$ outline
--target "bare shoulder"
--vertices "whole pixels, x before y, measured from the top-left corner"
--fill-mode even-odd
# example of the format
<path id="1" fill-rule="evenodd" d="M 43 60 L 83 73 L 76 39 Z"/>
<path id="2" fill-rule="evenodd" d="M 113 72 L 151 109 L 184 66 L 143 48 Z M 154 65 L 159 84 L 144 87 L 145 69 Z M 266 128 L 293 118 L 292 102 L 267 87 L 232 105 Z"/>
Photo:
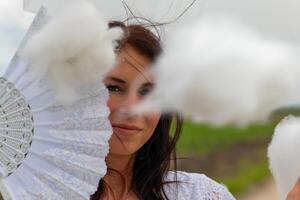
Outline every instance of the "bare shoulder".
<path id="1" fill-rule="evenodd" d="M 170 171 L 166 176 L 165 181 L 170 182 L 175 181 L 177 176 L 178 185 L 172 183 L 166 184 L 165 189 L 167 194 L 170 199 L 178 199 L 183 200 L 187 199 L 192 200 L 208 200 L 206 199 L 215 200 L 236 200 L 224 185 L 220 184 L 203 174 L 196 173 L 192 173 L 177 171 L 177 173 Z"/>

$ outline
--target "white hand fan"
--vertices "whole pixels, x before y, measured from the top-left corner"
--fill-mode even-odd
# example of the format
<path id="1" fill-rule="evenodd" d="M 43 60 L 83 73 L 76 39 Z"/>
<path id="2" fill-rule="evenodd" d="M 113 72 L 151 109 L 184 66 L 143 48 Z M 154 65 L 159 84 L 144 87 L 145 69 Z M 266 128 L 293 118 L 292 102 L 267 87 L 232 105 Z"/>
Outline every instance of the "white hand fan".
<path id="1" fill-rule="evenodd" d="M 4 199 L 23 200 L 42 200 L 46 199 L 57 200 L 86 200 L 96 191 L 99 181 L 106 173 L 105 157 L 108 152 L 108 143 L 112 130 L 108 118 L 109 110 L 106 104 L 108 97 L 107 90 L 100 81 L 95 84 L 91 82 L 90 86 L 77 84 L 82 89 L 77 91 L 80 98 L 68 105 L 61 104 L 57 101 L 56 92 L 47 80 L 34 71 L 24 59 L 20 58 L 17 52 L 4 76 L 0 78 L 0 174 L 1 178 L 0 185 L 1 193 Z M 41 9 L 21 46 L 38 30 L 48 21 L 45 10 Z"/>

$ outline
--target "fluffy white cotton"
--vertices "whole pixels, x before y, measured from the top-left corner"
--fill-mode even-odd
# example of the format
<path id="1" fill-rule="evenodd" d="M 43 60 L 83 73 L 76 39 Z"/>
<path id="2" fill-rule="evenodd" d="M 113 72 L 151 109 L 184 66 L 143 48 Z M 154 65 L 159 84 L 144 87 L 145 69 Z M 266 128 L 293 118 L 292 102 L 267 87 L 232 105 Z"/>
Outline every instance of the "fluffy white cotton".
<path id="1" fill-rule="evenodd" d="M 200 19 L 197 23 L 185 27 L 181 27 L 170 35 L 165 47 L 164 53 L 155 65 L 154 72 L 157 79 L 156 86 L 154 90 L 137 109 L 141 111 L 151 111 L 155 109 L 162 109 L 163 111 L 178 110 L 186 116 L 198 121 L 219 124 L 229 123 L 244 124 L 264 120 L 272 110 L 285 101 L 299 99 L 300 74 L 298 57 L 293 48 L 283 43 L 270 40 L 263 38 L 252 29 L 226 16 L 208 16 Z"/>
<path id="2" fill-rule="evenodd" d="M 122 35 L 121 29 L 108 29 L 108 22 L 102 17 L 97 8 L 93 5 L 85 1 L 75 1 L 63 9 L 61 13 L 53 17 L 45 27 L 38 33 L 31 38 L 27 43 L 21 54 L 25 58 L 31 62 L 31 68 L 41 75 L 47 75 L 50 84 L 55 90 L 60 101 L 66 103 L 71 102 L 78 98 L 78 88 L 93 82 L 101 81 L 103 77 L 113 66 L 115 62 L 114 41 Z"/>
<path id="3" fill-rule="evenodd" d="M 269 145 L 268 149 L 269 165 L 276 182 L 281 199 L 285 199 L 289 191 L 291 191 L 297 180 L 300 175 L 300 162 L 299 158 L 300 146 L 300 118 L 296 118 L 291 116 L 285 119 L 276 127 L 271 144 Z"/>

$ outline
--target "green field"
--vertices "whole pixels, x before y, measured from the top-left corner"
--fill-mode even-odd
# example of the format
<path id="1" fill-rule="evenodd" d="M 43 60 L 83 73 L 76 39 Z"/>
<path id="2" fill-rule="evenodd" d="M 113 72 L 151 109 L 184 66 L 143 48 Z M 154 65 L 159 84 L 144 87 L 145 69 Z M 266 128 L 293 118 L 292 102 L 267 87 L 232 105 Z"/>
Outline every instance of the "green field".
<path id="1" fill-rule="evenodd" d="M 178 144 L 177 149 L 180 157 L 188 158 L 181 161 L 183 167 L 182 170 L 193 171 L 204 173 L 220 182 L 224 183 L 235 196 L 247 190 L 248 187 L 260 181 L 263 181 L 266 177 L 270 176 L 266 154 L 267 146 L 271 139 L 275 125 L 275 123 L 256 124 L 245 127 L 226 126 L 220 127 L 215 127 L 204 124 L 196 124 L 187 121 L 185 122 L 182 136 Z M 194 158 L 189 162 L 189 157 Z"/>

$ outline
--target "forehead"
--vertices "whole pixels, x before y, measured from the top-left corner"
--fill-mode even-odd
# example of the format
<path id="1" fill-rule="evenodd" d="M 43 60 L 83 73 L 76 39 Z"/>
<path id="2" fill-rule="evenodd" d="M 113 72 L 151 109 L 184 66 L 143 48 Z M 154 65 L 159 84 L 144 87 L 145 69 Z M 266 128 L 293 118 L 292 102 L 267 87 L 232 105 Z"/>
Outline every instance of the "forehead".
<path id="1" fill-rule="evenodd" d="M 141 77 L 144 81 L 152 82 L 153 78 L 149 71 L 151 63 L 150 59 L 147 57 L 141 54 L 133 48 L 129 46 L 127 46 L 120 52 L 116 66 L 108 73 L 108 76 L 121 77 L 119 78 L 125 79 L 125 81 L 129 82 Z"/>

